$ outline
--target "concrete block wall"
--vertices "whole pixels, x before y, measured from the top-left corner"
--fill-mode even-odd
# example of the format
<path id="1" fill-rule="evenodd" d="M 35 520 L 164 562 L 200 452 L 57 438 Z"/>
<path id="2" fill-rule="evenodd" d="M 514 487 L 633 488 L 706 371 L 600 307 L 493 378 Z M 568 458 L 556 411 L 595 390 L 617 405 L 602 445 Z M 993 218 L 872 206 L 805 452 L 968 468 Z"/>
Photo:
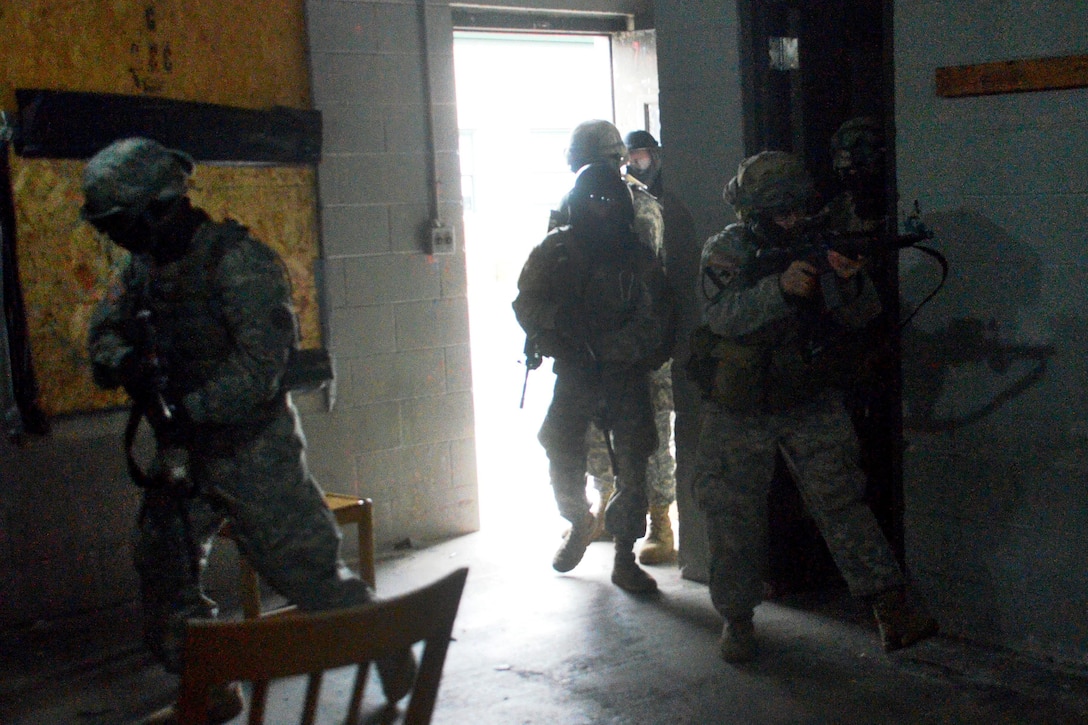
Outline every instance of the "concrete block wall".
<path id="1" fill-rule="evenodd" d="M 330 413 L 315 407 L 304 414 L 312 468 L 324 488 L 374 498 L 376 511 L 375 534 L 380 548 L 408 538 L 419 541 L 474 531 L 479 526 L 465 266 L 461 212 L 450 12 L 446 2 L 310 0 L 306 4 L 314 107 L 322 112 L 324 146 L 318 173 L 329 345 L 336 358 L 339 380 L 335 406 Z M 455 227 L 457 250 L 453 255 L 426 256 L 422 242 L 433 216 L 430 182 L 432 158 L 437 160 L 439 218 Z M 428 134 L 434 132 L 433 156 Z"/>
<path id="2" fill-rule="evenodd" d="M 1088 297 L 1088 257 L 1084 253 L 1088 214 L 1088 91 L 1081 89 L 946 99 L 936 96 L 934 76 L 937 67 L 1086 53 L 1088 6 L 1073 0 L 1039 4 L 991 1 L 966 4 L 947 1 L 895 2 L 895 73 L 898 183 L 903 213 L 916 198 L 936 234 L 934 244 L 952 264 L 948 285 L 904 333 L 904 373 L 906 538 L 908 565 L 946 633 L 1033 654 L 1081 663 L 1088 662 L 1088 544 L 1088 491 L 1084 488 L 1088 466 L 1088 326 L 1083 304 Z M 902 292 L 909 305 L 921 299 L 940 274 L 924 260 L 904 254 L 901 267 Z"/>

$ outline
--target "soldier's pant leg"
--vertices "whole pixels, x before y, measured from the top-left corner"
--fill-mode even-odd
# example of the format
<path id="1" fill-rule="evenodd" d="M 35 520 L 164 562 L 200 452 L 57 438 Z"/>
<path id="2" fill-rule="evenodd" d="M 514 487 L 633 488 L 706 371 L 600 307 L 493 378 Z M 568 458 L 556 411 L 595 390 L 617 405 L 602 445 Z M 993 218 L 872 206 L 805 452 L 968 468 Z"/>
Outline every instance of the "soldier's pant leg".
<path id="1" fill-rule="evenodd" d="M 193 475 L 212 502 L 229 516 L 236 542 L 255 570 L 276 590 L 303 611 L 317 611 L 354 606 L 373 601 L 374 595 L 368 584 L 347 567 L 339 553 L 341 536 L 336 522 L 306 464 L 304 438 L 295 408 L 289 402 L 283 413 L 249 442 L 235 447 L 230 456 L 193 456 Z M 417 669 L 410 651 L 378 661 L 377 666 L 387 698 L 395 701 L 405 694 Z"/>
<path id="2" fill-rule="evenodd" d="M 767 532 L 767 496 L 774 469 L 774 440 L 761 416 L 733 416 L 712 405 L 706 405 L 696 457 L 694 481 L 695 500 L 705 514 L 709 549 L 708 581 L 712 602 L 716 610 L 727 619 L 749 619 L 762 597 L 762 584 L 766 566 Z"/>
<path id="3" fill-rule="evenodd" d="M 303 439 L 294 412 L 278 418 L 265 428 L 255 440 L 235 448 L 233 456 L 202 457 L 194 471 L 200 470 L 202 483 L 230 518 L 237 543 L 256 571 L 277 591 L 302 610 L 313 611 L 352 606 L 372 601 L 373 595 L 368 585 L 346 566 L 339 553 L 341 537 L 334 518 L 324 501 L 323 493 L 309 473 L 305 460 Z"/>
<path id="4" fill-rule="evenodd" d="M 795 416 L 788 421 L 783 442 L 800 475 L 798 486 L 806 505 L 818 526 L 840 571 L 854 596 L 863 597 L 904 585 L 902 574 L 889 544 L 864 496 L 866 479 L 858 464 L 858 445 L 849 415 L 835 396 L 826 396 L 806 410 L 804 416 Z"/>
<path id="5" fill-rule="evenodd" d="M 615 493 L 615 477 L 613 473 L 613 464 L 603 432 L 591 421 L 586 433 L 587 455 L 587 471 L 590 475 L 598 503 L 595 519 L 594 539 L 606 538 L 610 537 L 605 530 L 604 518 L 606 514 L 607 505 Z"/>
<path id="6" fill-rule="evenodd" d="M 587 471 L 592 478 L 594 487 L 598 493 L 607 492 L 611 494 L 615 487 L 615 481 L 612 469 L 612 463 L 608 453 L 603 433 L 592 421 L 587 428 L 586 439 L 587 462 L 586 467 Z"/>
<path id="7" fill-rule="evenodd" d="M 653 421 L 653 412 L 650 399 L 648 381 L 645 375 L 625 375 L 606 379 L 603 384 L 613 427 L 613 439 L 617 460 L 616 493 L 607 507 L 605 520 L 606 530 L 619 541 L 634 541 L 646 534 L 647 490 L 647 463 L 650 455 L 657 446 L 657 436 Z"/>
<path id="8" fill-rule="evenodd" d="M 592 412 L 597 400 L 596 388 L 588 380 L 571 372 L 557 373 L 552 400 L 538 436 L 549 460 L 550 480 L 560 515 L 573 524 L 582 522 L 590 508 L 586 492 L 586 434 Z"/>
<path id="9" fill-rule="evenodd" d="M 200 577 L 206 565 L 212 539 L 222 523 L 224 517 L 203 498 L 180 498 L 150 489 L 144 493 L 138 523 L 135 550 L 135 567 L 139 576 L 144 625 L 144 636 L 148 647 L 162 662 L 166 670 L 178 674 L 181 670 L 181 655 L 186 620 L 192 618 L 209 618 L 217 615 L 216 603 L 205 596 L 200 585 Z"/>
<path id="10" fill-rule="evenodd" d="M 676 464 L 673 446 L 673 430 L 674 406 L 671 371 L 671 361 L 667 361 L 662 367 L 650 374 L 650 392 L 658 441 L 658 445 L 649 458 L 647 469 L 647 488 L 648 502 L 650 506 L 669 506 L 676 500 Z"/>

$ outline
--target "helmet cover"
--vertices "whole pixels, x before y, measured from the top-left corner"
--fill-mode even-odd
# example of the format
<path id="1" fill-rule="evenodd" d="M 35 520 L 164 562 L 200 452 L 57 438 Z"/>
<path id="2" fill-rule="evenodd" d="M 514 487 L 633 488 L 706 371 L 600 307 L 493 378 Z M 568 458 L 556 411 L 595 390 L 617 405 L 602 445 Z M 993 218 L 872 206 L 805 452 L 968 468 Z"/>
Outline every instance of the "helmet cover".
<path id="1" fill-rule="evenodd" d="M 83 172 L 83 188 L 85 202 L 80 211 L 81 218 L 89 221 L 121 213 L 139 217 L 155 199 L 164 201 L 184 196 L 187 190 L 187 181 L 194 168 L 193 159 L 186 153 L 165 147 L 156 141 L 144 138 L 129 138 L 114 142 L 91 157 Z"/>
<path id="2" fill-rule="evenodd" d="M 605 120 L 596 119 L 583 122 L 574 128 L 572 133 L 566 157 L 568 165 L 572 171 L 577 171 L 587 164 L 601 161 L 612 163 L 617 171 L 627 159 L 627 148 L 619 131 L 614 124 Z"/>
<path id="3" fill-rule="evenodd" d="M 754 214 L 785 212 L 803 207 L 813 192 L 813 183 L 800 158 L 793 154 L 780 151 L 764 151 L 741 161 L 736 175 L 727 184 L 723 193 L 725 200 L 732 205 L 740 218 L 744 219 Z"/>
<path id="4" fill-rule="evenodd" d="M 879 173 L 882 166 L 885 149 L 883 127 L 874 117 L 857 117 L 844 122 L 831 137 L 830 146 L 833 169 L 840 175 L 851 171 L 872 175 Z"/>

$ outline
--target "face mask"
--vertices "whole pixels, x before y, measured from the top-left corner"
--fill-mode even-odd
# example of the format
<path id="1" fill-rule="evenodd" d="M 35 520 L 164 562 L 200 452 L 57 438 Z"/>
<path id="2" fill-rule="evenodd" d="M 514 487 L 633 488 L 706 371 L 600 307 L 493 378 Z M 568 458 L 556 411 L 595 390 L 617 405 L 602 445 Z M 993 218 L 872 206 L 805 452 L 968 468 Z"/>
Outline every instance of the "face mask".
<path id="1" fill-rule="evenodd" d="M 109 238 L 113 242 L 134 254 L 143 254 L 151 251 L 154 245 L 155 236 L 144 216 L 133 217 L 123 213 L 119 213 L 89 222 L 95 229 Z"/>

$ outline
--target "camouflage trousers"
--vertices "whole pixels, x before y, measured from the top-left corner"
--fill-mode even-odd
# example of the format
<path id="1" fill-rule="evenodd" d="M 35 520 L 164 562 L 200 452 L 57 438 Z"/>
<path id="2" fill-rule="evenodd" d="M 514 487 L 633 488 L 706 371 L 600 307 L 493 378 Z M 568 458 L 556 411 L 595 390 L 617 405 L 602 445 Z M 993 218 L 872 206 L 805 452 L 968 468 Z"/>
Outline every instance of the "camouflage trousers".
<path id="1" fill-rule="evenodd" d="M 140 580 L 146 643 L 170 672 L 180 672 L 185 620 L 217 616 L 217 604 L 205 596 L 200 581 L 217 531 L 228 520 L 239 548 L 263 579 L 300 609 L 314 611 L 362 604 L 374 598 L 371 589 L 346 566 L 339 555 L 340 533 L 320 489 L 308 472 L 304 454 L 304 439 L 293 406 L 289 406 L 254 438 L 233 448 L 233 455 L 210 455 L 197 449 L 190 452 L 190 476 L 200 489 L 194 498 L 180 498 L 149 489 L 145 492 L 140 512 L 135 557 Z"/>
<path id="2" fill-rule="evenodd" d="M 646 478 L 647 459 L 658 445 L 646 374 L 629 372 L 597 373 L 572 368 L 557 371 L 553 398 L 538 437 L 548 457 L 550 478 L 560 515 L 573 523 L 581 521 L 590 507 L 586 494 L 587 449 L 586 436 L 590 423 L 604 413 L 612 423 L 612 433 L 619 475 L 616 479 L 616 492 L 608 506 L 605 517 L 605 529 L 619 540 L 634 541 L 645 536 L 647 503 Z"/>
<path id="3" fill-rule="evenodd" d="M 727 619 L 750 618 L 754 607 L 760 602 L 766 561 L 768 517 L 767 498 L 777 454 L 785 457 L 807 508 L 817 524 L 838 567 L 854 596 L 867 596 L 903 585 L 902 573 L 870 507 L 863 501 L 865 478 L 857 465 L 858 449 L 852 425 L 836 391 L 828 391 L 816 400 L 781 414 L 738 415 L 726 412 L 713 403 L 705 403 L 694 478 L 696 504 L 705 512 L 709 546 L 709 587 L 714 608 Z"/>
<path id="4" fill-rule="evenodd" d="M 651 372 L 649 377 L 650 393 L 659 445 L 650 456 L 647 467 L 647 493 L 649 506 L 670 506 L 676 499 L 675 461 L 673 431 L 674 406 L 670 360 L 657 370 Z M 591 425 L 587 433 L 587 470 L 593 480 L 594 487 L 602 497 L 610 495 L 615 486 L 610 460 L 603 435 L 597 425 Z"/>

